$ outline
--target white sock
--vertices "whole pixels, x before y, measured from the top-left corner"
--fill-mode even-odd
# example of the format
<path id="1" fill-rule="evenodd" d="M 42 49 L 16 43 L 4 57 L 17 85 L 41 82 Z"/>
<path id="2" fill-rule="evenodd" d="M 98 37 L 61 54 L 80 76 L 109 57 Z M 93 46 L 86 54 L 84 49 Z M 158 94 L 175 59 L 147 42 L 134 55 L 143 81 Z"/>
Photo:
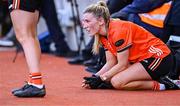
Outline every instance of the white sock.
<path id="1" fill-rule="evenodd" d="M 164 84 L 160 84 L 160 90 L 165 90 L 166 89 Z"/>
<path id="2" fill-rule="evenodd" d="M 180 80 L 173 80 L 173 81 L 180 89 Z"/>
<path id="3" fill-rule="evenodd" d="M 32 85 L 32 83 L 28 82 L 29 85 Z"/>
<path id="4" fill-rule="evenodd" d="M 35 84 L 32 83 L 30 84 L 40 89 L 44 88 L 43 87 L 43 85 Z"/>

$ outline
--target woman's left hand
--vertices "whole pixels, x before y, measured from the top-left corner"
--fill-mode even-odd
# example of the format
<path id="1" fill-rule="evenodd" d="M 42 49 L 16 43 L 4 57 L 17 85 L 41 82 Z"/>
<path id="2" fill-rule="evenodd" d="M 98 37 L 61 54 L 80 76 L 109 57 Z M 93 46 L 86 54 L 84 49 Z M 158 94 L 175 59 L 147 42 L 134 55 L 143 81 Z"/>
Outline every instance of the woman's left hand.
<path id="1" fill-rule="evenodd" d="M 86 77 L 82 78 L 84 79 L 82 83 L 83 83 L 82 86 L 82 87 L 86 88 L 97 89 L 99 85 L 103 82 L 99 76 L 93 76 L 91 77 Z"/>
<path id="2" fill-rule="evenodd" d="M 83 79 L 81 87 L 82 86 L 83 88 L 87 88 L 90 89 L 89 83 L 88 85 L 86 80 L 84 80 Z"/>

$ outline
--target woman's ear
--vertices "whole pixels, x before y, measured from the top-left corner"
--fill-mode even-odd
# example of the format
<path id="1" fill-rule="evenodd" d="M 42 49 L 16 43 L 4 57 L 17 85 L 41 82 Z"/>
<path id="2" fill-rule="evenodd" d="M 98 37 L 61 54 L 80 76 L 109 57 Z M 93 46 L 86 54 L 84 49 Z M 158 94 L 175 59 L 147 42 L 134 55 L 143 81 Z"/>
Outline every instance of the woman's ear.
<path id="1" fill-rule="evenodd" d="M 99 25 L 104 25 L 105 23 L 104 19 L 103 19 L 101 16 L 98 20 Z"/>

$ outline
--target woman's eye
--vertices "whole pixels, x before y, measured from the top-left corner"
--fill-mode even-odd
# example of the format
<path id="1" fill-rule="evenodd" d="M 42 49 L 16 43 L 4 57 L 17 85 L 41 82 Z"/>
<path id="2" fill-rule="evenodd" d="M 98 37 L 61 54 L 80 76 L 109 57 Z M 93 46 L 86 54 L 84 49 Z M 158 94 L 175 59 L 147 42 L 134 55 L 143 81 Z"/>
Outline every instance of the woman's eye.
<path id="1" fill-rule="evenodd" d="M 87 23 L 91 21 L 87 20 L 85 20 L 86 23 L 87 21 Z"/>

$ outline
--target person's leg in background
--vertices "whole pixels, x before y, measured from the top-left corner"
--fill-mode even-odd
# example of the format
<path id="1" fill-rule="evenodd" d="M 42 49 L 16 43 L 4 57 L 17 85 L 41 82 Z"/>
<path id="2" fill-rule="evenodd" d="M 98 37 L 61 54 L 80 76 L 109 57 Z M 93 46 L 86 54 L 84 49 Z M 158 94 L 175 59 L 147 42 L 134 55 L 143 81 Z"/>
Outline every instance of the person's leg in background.
<path id="1" fill-rule="evenodd" d="M 1 1 L 0 4 L 0 13 L 1 11 L 0 16 L 0 24 L 2 25 L 2 29 L 1 32 L 3 36 L 0 35 L 0 37 L 4 37 L 6 34 L 11 28 L 12 24 L 10 18 L 10 16 L 8 12 L 8 5 L 7 1 Z"/>
<path id="2" fill-rule="evenodd" d="M 12 40 L 6 39 L 4 39 L 8 37 L 9 30 L 11 30 L 12 24 L 10 18 L 10 16 L 8 12 L 8 2 L 6 1 L 1 1 L 0 4 L 1 5 L 0 8 L 0 24 L 2 25 L 0 31 L 0 47 L 10 47 L 14 46 L 14 42 Z"/>
<path id="3" fill-rule="evenodd" d="M 41 13 L 43 17 L 44 17 L 47 24 L 48 29 L 50 34 L 52 37 L 52 39 L 55 44 L 56 49 L 55 54 L 56 55 L 58 56 L 69 57 L 71 53 L 69 52 L 72 52 L 69 47 L 66 41 L 65 40 L 65 36 L 62 30 L 58 20 L 55 6 L 54 1 L 55 0 L 42 0 Z"/>
<path id="4" fill-rule="evenodd" d="M 36 35 L 37 35 L 37 25 L 39 16 L 39 12 L 35 10 L 34 12 L 30 11 L 29 12 L 27 8 L 23 8 L 25 11 L 20 9 L 21 5 L 20 3 L 19 8 L 14 2 L 12 5 L 15 5 L 11 13 L 10 13 L 13 24 L 14 29 L 18 40 L 22 46 L 25 54 L 26 60 L 28 66 L 29 72 L 29 77 L 28 84 L 21 88 L 13 91 L 12 93 L 16 96 L 21 97 L 42 97 L 46 94 L 44 85 L 42 83 L 42 76 L 40 70 L 40 56 L 41 54 L 39 42 Z M 31 3 L 36 3 L 36 1 L 32 1 L 29 5 L 31 5 Z M 22 0 L 21 3 L 26 1 L 24 1 Z M 19 2 L 17 1 L 19 4 L 20 2 L 19 0 Z M 27 11 L 25 10 L 27 9 Z"/>
<path id="5" fill-rule="evenodd" d="M 82 50 L 82 53 L 68 61 L 69 64 L 83 64 L 83 62 L 88 60 L 92 58 L 93 54 L 92 53 L 92 48 L 94 40 L 93 38 L 92 38 L 89 43 L 84 47 L 86 48 Z"/>
<path id="6" fill-rule="evenodd" d="M 180 26 L 178 26 L 166 24 L 164 27 L 163 35 L 161 39 L 169 46 L 174 56 L 174 60 L 175 64 L 174 69 L 169 73 L 169 77 L 173 79 L 178 79 L 178 78 L 180 74 L 180 67 L 179 69 L 180 63 L 180 29 L 179 31 L 180 27 Z"/>
<path id="7" fill-rule="evenodd" d="M 96 58 L 96 62 L 95 60 L 96 63 L 92 65 L 87 66 L 85 70 L 93 74 L 97 73 L 104 65 L 106 62 L 106 60 L 105 51 L 103 47 L 100 47 L 100 50 L 98 55 L 94 55 L 94 58 Z"/>

